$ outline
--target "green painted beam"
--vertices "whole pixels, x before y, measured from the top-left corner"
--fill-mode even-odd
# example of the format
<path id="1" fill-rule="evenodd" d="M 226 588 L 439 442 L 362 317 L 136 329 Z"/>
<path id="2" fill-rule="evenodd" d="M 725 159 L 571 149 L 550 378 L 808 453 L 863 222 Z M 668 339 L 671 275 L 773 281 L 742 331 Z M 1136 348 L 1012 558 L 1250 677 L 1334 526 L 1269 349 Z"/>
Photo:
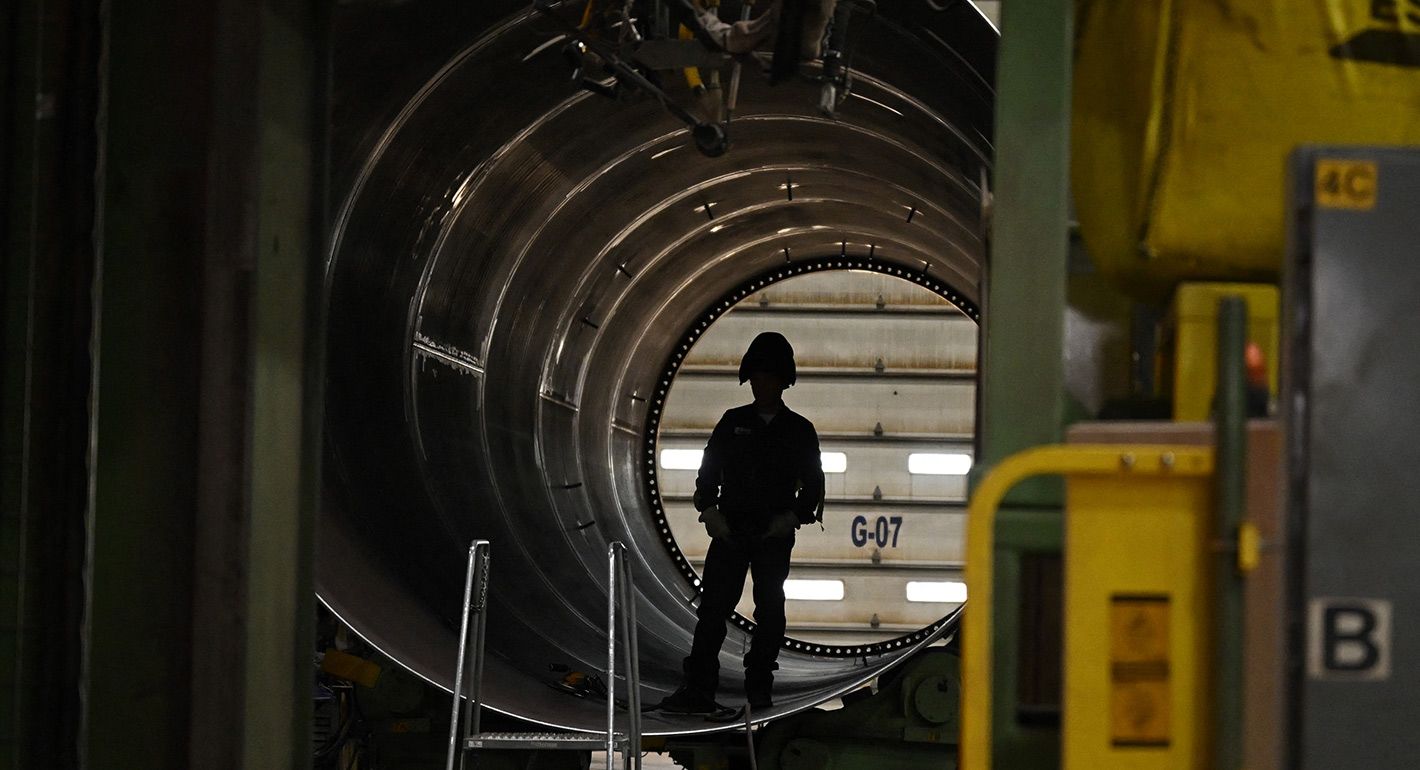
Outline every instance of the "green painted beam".
<path id="1" fill-rule="evenodd" d="M 1060 512 L 1055 508 L 1035 509 L 1008 509 L 998 512 L 995 540 L 997 550 L 1054 554 L 1063 553 L 1064 525 Z"/>
<path id="2" fill-rule="evenodd" d="M 993 583 L 993 705 L 992 726 L 994 767 L 1010 770 L 1057 768 L 1060 761 L 1060 733 L 1056 728 L 1022 725 L 1018 717 L 1020 669 L 1020 612 L 1024 592 L 1022 582 L 1023 560 L 1029 554 L 1059 554 L 1063 547 L 1063 520 L 1058 510 L 1048 509 L 1004 509 L 998 512 L 995 547 Z"/>
<path id="3" fill-rule="evenodd" d="M 76 0 L 18 0 L 0 14 L 0 163 L 0 550 L 0 751 L 0 768 L 78 766 L 83 555 L 85 550 L 90 363 L 91 289 L 94 266 L 93 225 L 98 18 L 97 5 Z"/>
<path id="4" fill-rule="evenodd" d="M 978 479 L 1004 458 L 1034 446 L 1059 443 L 1065 422 L 1064 337 L 1069 249 L 1069 138 L 1073 52 L 1073 0 L 1034 0 L 1003 4 L 997 85 L 993 221 L 983 309 L 978 462 L 972 476 Z M 993 762 L 997 768 L 1054 768 L 1060 762 L 1059 729 L 1021 725 L 1019 718 L 1021 564 L 1026 553 L 1059 553 L 1063 486 L 1058 477 L 1036 477 L 1015 486 L 998 514 L 993 641 Z"/>
<path id="5" fill-rule="evenodd" d="M 317 209 L 318 41 L 314 3 L 261 2 L 259 175 L 256 265 L 252 311 L 252 422 L 249 566 L 246 613 L 246 679 L 244 767 L 253 770 L 301 769 L 310 765 L 311 686 L 315 615 L 313 569 L 315 515 L 319 500 L 324 333 L 322 318 L 321 236 Z"/>
<path id="6" fill-rule="evenodd" d="M 0 115 L 5 115 L 0 130 L 0 231 L 5 239 L 0 244 L 0 462 L 0 770 L 17 770 L 22 764 L 21 704 L 24 700 L 26 637 L 22 591 L 25 574 L 25 525 L 28 514 L 27 393 L 30 377 L 31 314 L 29 301 L 34 249 L 28 226 L 37 191 L 30 169 L 34 167 L 34 121 L 21 106 L 34 99 L 34 89 L 15 86 L 0 93 Z M 0 83 L 34 83 L 37 33 L 32 2 L 16 3 L 14 12 L 0 16 Z"/>
<path id="7" fill-rule="evenodd" d="M 95 289 L 95 402 L 87 586 L 84 767 L 96 770 L 142 767 L 164 770 L 188 765 L 189 702 L 192 665 L 193 548 L 198 482 L 199 363 L 201 356 L 201 261 L 205 224 L 199 202 L 204 198 L 208 86 L 201 78 L 210 41 L 207 14 L 159 1 L 113 0 L 104 19 L 108 63 L 103 75 L 107 108 L 97 127 L 106 157 L 96 175 L 102 211 L 95 228 L 100 260 Z"/>
<path id="8" fill-rule="evenodd" d="M 1213 767 L 1223 770 L 1242 768 L 1244 708 L 1244 584 L 1237 565 L 1238 531 L 1245 515 L 1247 479 L 1247 409 L 1245 361 L 1248 315 L 1246 300 L 1238 295 L 1221 299 L 1218 313 L 1217 386 L 1215 397 L 1216 470 L 1215 475 L 1216 493 L 1215 536 L 1232 547 L 1218 549 L 1213 566 L 1215 614 L 1214 647 Z"/>
<path id="9" fill-rule="evenodd" d="M 175 0 L 114 0 L 106 5 L 106 118 L 98 127 L 107 153 L 99 172 L 104 211 L 97 228 L 103 266 L 94 293 L 96 305 L 97 398 L 89 585 L 86 768 L 302 768 L 310 765 L 311 654 L 313 649 L 312 532 L 318 493 L 320 442 L 322 218 L 320 214 L 322 3 L 231 0 L 196 5 Z"/>
<path id="10" fill-rule="evenodd" d="M 993 221 L 983 316 L 979 433 L 981 449 L 974 475 L 977 479 L 1004 458 L 1030 447 L 1060 442 L 1065 419 L 1064 336 L 1069 248 L 1069 133 L 1073 52 L 1073 0 L 1035 0 L 1003 4 L 997 88 Z M 1024 726 L 1017 720 L 1022 557 L 1029 552 L 1060 552 L 1062 484 L 1056 477 L 1036 477 L 1015 487 L 998 514 L 993 643 L 993 759 L 999 768 L 1049 768 L 1059 766 L 1059 730 Z"/>
<path id="11" fill-rule="evenodd" d="M 1069 199 L 1068 187 L 1073 41 L 1073 0 L 1034 0 L 1003 4 L 998 73 L 994 179 L 994 211 L 983 315 L 980 433 L 981 441 L 980 473 L 1022 449 L 1060 441 L 1064 416 L 1063 340 L 1067 282 Z M 1043 478 L 1024 482 L 1007 498 L 1007 504 L 1048 505 L 1060 503 L 1059 479 Z"/>

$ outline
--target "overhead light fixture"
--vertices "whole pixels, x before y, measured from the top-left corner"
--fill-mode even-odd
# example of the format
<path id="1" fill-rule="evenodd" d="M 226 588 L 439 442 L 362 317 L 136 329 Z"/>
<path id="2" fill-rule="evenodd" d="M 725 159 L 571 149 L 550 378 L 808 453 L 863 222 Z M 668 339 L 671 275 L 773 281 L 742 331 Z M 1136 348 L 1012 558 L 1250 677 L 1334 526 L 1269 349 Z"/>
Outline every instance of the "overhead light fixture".
<path id="1" fill-rule="evenodd" d="M 699 470 L 703 455 L 703 450 L 693 449 L 663 449 L 660 453 L 660 467 L 665 470 Z M 841 452 L 821 452 L 821 459 L 822 468 L 825 473 L 842 473 L 846 471 L 846 454 Z"/>
<path id="2" fill-rule="evenodd" d="M 971 455 L 956 453 L 910 453 L 908 457 L 908 469 L 911 474 L 922 475 L 948 475 L 959 476 L 968 474 L 972 467 L 973 461 Z"/>
<path id="3" fill-rule="evenodd" d="M 669 470 L 699 470 L 703 454 L 703 450 L 695 449 L 663 449 L 660 453 L 660 464 L 662 469 Z"/>
<path id="4" fill-rule="evenodd" d="M 952 603 L 964 603 L 967 598 L 967 587 L 965 583 L 957 581 L 909 581 L 906 585 L 906 597 L 909 602 Z"/>
<path id="5" fill-rule="evenodd" d="M 788 579 L 784 581 L 785 599 L 813 601 L 841 601 L 844 597 L 844 582 L 839 580 Z"/>

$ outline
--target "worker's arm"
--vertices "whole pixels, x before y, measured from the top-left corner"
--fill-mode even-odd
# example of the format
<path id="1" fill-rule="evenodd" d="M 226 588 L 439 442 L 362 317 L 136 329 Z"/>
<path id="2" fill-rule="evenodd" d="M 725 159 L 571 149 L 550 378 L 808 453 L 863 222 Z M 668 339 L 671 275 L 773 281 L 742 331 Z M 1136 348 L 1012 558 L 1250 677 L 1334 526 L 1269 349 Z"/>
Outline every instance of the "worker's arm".
<path id="1" fill-rule="evenodd" d="M 806 422 L 806 432 L 803 438 L 799 462 L 799 489 L 793 511 L 800 524 L 811 524 L 818 518 L 825 491 L 825 482 L 818 438 L 815 430 L 811 423 Z"/>
<path id="2" fill-rule="evenodd" d="M 719 501 L 726 455 L 728 448 L 730 428 L 728 424 L 728 412 L 726 412 L 714 428 L 705 448 L 696 481 L 696 489 L 693 499 L 695 510 L 702 512 L 717 505 Z"/>

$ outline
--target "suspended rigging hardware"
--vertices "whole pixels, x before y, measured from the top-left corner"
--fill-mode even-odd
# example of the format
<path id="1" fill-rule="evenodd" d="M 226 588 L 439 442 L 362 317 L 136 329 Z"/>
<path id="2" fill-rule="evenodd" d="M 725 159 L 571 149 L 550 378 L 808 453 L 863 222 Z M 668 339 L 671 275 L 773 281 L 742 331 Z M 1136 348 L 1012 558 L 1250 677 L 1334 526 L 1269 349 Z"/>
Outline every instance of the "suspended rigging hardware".
<path id="1" fill-rule="evenodd" d="M 876 0 L 838 0 L 826 31 L 822 49 L 821 89 L 819 107 L 820 113 L 833 118 L 851 91 L 852 55 L 863 28 L 876 12 Z"/>
<path id="2" fill-rule="evenodd" d="M 768 69 L 771 83 L 782 80 L 787 72 L 802 72 L 800 56 L 804 50 L 817 51 L 822 65 L 814 79 L 822 84 L 818 110 L 832 118 L 851 90 L 852 51 L 867 21 L 875 15 L 876 0 L 775 0 L 758 20 L 750 21 L 754 0 L 740 3 L 739 23 L 760 26 L 747 42 L 733 43 L 732 27 L 719 19 L 719 0 L 587 0 L 577 25 L 557 11 L 558 0 L 534 0 L 534 9 L 556 23 L 570 39 L 563 51 L 579 87 L 615 100 L 636 92 L 655 98 L 662 108 L 689 128 L 697 150 L 709 157 L 719 157 L 729 148 L 729 124 L 737 106 L 742 67 L 745 63 L 762 64 L 754 49 L 774 21 L 803 20 L 806 4 L 817 2 L 832 7 L 821 37 L 812 48 L 799 45 L 804 31 L 801 23 L 780 23 Z M 708 117 L 700 117 L 666 91 L 661 72 L 682 70 L 691 96 L 703 102 Z M 725 46 L 750 48 L 731 53 Z M 728 80 L 728 88 L 720 88 L 721 80 Z M 728 78 L 721 77 L 728 66 Z"/>

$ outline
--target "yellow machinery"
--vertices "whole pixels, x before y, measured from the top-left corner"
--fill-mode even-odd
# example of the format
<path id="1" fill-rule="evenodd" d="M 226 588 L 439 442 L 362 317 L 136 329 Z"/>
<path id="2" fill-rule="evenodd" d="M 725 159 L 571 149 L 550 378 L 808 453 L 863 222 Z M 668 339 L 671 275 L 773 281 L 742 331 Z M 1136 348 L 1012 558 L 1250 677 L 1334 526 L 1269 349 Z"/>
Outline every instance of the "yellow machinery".
<path id="1" fill-rule="evenodd" d="M 1278 393 L 1281 265 L 1287 249 L 1289 153 L 1305 144 L 1407 144 L 1420 139 L 1420 64 L 1413 45 L 1420 23 L 1411 3 L 1362 0 L 1191 2 L 1187 0 L 1040 0 L 1003 7 L 995 203 L 983 342 L 979 465 L 969 512 L 962 758 L 963 768 L 1266 767 L 1284 763 L 1284 693 L 1281 567 L 1275 557 L 1262 566 L 1257 511 L 1278 512 L 1280 453 L 1272 450 L 1266 464 L 1250 461 L 1245 414 L 1255 406 L 1264 362 L 1268 395 Z M 1067 426 L 1106 411 L 1089 402 L 1090 384 L 1128 394 L 1126 414 L 1162 417 L 1168 399 L 1173 426 L 1216 419 L 1216 440 L 1159 444 L 1157 427 L 1118 432 L 1115 445 L 1063 445 Z M 1376 165 L 1363 160 L 1323 162 L 1316 167 L 1316 199 L 1329 208 L 1364 211 L 1378 206 Z M 1079 317 L 1125 336 L 1139 363 L 1127 384 L 1105 366 L 1104 336 L 1068 339 L 1062 316 Z M 1147 373 L 1159 318 L 1164 320 L 1163 395 Z M 1224 297 L 1230 320 L 1226 343 L 1218 336 Z M 1079 222 L 1071 252 L 1064 242 L 1069 221 Z M 1268 450 L 1284 443 L 1269 425 Z M 1063 652 L 1056 657 L 1054 631 L 1061 628 Z M 1128 310 L 1107 310 L 1101 294 Z M 1252 392 L 1244 384 L 1247 365 L 1253 367 Z M 1275 515 L 1261 526 L 1281 532 Z"/>
<path id="2" fill-rule="evenodd" d="M 1193 282 L 1180 285 L 1175 292 L 1166 326 L 1163 366 L 1171 375 L 1163 379 L 1171 385 L 1174 420 L 1201 421 L 1209 419 L 1216 385 L 1217 331 L 1218 301 L 1225 296 L 1240 296 L 1246 301 L 1248 312 L 1248 341 L 1258 347 L 1267 366 L 1269 393 L 1276 393 L 1278 384 L 1277 371 L 1279 344 L 1279 292 L 1276 286 L 1267 284 Z"/>
<path id="3" fill-rule="evenodd" d="M 1206 719 L 1209 598 L 1206 562 L 1211 528 L 1213 451 L 1197 447 L 1148 445 L 1080 445 L 1043 447 L 1022 452 L 999 464 L 978 488 L 969 509 L 968 606 L 965 635 L 965 696 L 963 716 L 962 768 L 989 768 L 991 739 L 992 598 L 993 536 L 996 508 L 1011 488 L 1027 477 L 1052 474 L 1067 478 L 1067 507 L 1065 529 L 1065 673 L 1063 706 L 1063 766 L 1070 769 L 1103 768 L 1207 767 Z"/>
<path id="4" fill-rule="evenodd" d="M 1284 252 L 1284 179 L 1288 152 L 1303 144 L 1412 144 L 1420 140 L 1420 75 L 1412 42 L 1420 31 L 1420 13 L 1410 0 L 1238 0 L 1222 3 L 1189 0 L 1095 0 L 1075 3 L 1077 28 L 1072 125 L 1071 173 L 1081 232 L 1096 267 L 1136 292 L 1163 299 L 1182 280 L 1275 281 Z"/>

